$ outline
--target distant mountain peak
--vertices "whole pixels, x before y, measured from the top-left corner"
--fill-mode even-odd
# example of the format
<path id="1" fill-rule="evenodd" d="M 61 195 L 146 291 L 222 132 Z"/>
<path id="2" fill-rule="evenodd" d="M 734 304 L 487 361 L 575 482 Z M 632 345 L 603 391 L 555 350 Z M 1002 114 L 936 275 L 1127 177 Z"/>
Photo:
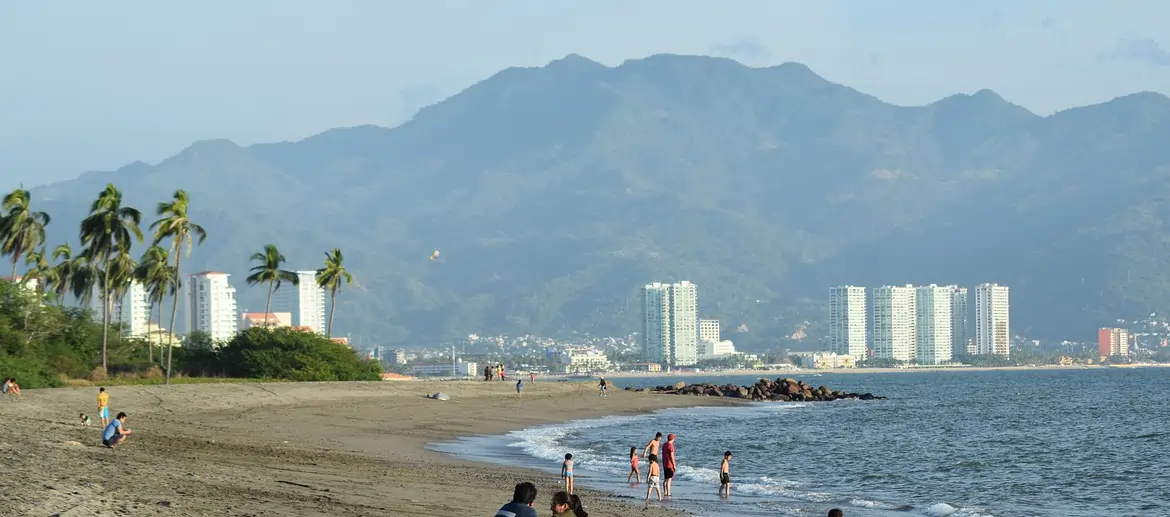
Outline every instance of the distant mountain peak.
<path id="1" fill-rule="evenodd" d="M 571 53 L 562 58 L 550 62 L 546 67 L 547 68 L 569 67 L 594 69 L 599 68 L 608 68 L 604 65 L 595 61 L 576 53 Z"/>

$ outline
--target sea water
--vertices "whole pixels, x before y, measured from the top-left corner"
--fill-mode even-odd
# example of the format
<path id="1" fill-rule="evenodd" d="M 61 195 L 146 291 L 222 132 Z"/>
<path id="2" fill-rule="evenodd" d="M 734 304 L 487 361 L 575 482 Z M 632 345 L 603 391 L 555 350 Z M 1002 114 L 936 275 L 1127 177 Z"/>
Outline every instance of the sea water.
<path id="1" fill-rule="evenodd" d="M 500 436 L 470 437 L 434 446 L 439 450 L 476 460 L 543 469 L 555 476 L 566 451 L 574 454 L 577 483 L 641 502 L 646 486 L 626 484 L 630 446 L 641 450 L 656 432 L 677 434 L 678 469 L 671 499 L 661 505 L 679 507 L 709 516 L 750 517 L 767 515 L 822 516 L 836 506 L 848 516 L 1014 517 L 1077 517 L 1170 515 L 1170 368 L 1118 369 L 1010 371 L 962 371 L 796 375 L 811 385 L 888 396 L 888 400 L 815 403 L 754 403 L 746 406 L 671 409 L 643 415 L 617 416 L 529 428 Z M 718 464 L 726 450 L 733 452 L 731 497 L 717 497 Z M 659 377 L 617 380 L 618 386 L 654 386 L 678 380 Z M 756 377 L 684 378 L 688 382 L 751 384 Z"/>

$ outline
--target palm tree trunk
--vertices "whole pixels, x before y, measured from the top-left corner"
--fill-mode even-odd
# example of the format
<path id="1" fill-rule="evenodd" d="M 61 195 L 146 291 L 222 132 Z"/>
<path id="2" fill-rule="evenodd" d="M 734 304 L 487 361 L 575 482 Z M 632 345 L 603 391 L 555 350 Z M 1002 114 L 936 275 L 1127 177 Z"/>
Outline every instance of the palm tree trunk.
<path id="1" fill-rule="evenodd" d="M 172 368 L 173 342 L 175 321 L 177 313 L 177 308 L 179 301 L 179 291 L 181 290 L 176 287 L 174 291 L 172 311 L 168 333 L 167 363 L 165 380 L 165 384 L 170 384 Z M 175 238 L 175 281 L 177 285 L 181 275 L 180 270 L 181 260 L 181 241 L 177 235 Z M 160 308 L 160 318 L 161 316 L 161 306 Z"/>
<path id="2" fill-rule="evenodd" d="M 334 314 L 336 306 L 336 301 L 337 289 L 335 288 L 331 290 L 331 297 L 329 318 L 327 328 L 327 338 L 331 338 L 332 327 L 333 323 Z"/>
<path id="3" fill-rule="evenodd" d="M 267 328 L 272 326 L 269 321 L 269 317 L 271 306 L 272 297 L 273 297 L 275 283 L 270 281 L 270 285 L 267 302 L 264 321 Z"/>
<path id="4" fill-rule="evenodd" d="M 149 323 L 150 319 L 154 316 L 155 302 L 152 296 L 150 303 L 148 315 L 148 319 L 146 331 L 146 341 L 148 348 L 148 363 L 153 364 L 153 345 L 151 342 L 151 337 L 149 329 Z"/>
<path id="5" fill-rule="evenodd" d="M 12 268 L 10 277 L 12 281 L 16 281 L 17 262 L 20 254 L 14 254 L 12 260 Z"/>
<path id="6" fill-rule="evenodd" d="M 108 346 L 109 308 L 110 301 L 109 276 L 109 268 L 110 258 L 108 253 L 104 260 L 104 267 L 103 276 L 104 280 L 102 285 L 103 307 L 102 346 L 102 369 L 108 372 L 108 357 L 107 350 Z"/>

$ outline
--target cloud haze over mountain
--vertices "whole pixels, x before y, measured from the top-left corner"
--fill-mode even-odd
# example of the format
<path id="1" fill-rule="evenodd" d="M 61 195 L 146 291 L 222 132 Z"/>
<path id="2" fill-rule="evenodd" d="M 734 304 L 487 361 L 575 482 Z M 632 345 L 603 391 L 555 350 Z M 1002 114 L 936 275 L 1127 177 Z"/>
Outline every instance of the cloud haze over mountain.
<path id="1" fill-rule="evenodd" d="M 87 170 L 113 168 L 139 159 L 154 163 L 198 140 L 219 137 L 247 143 L 301 138 L 331 127 L 365 124 L 396 125 L 417 110 L 508 66 L 537 66 L 574 52 L 609 65 L 660 52 L 727 55 L 756 66 L 792 61 L 805 63 L 827 77 L 896 103 L 925 104 L 956 92 L 989 88 L 1040 114 L 1143 90 L 1170 91 L 1164 21 L 1170 18 L 1170 4 L 1145 0 L 1126 1 L 1124 10 L 1107 1 L 1041 0 L 1013 4 L 965 1 L 904 0 L 896 4 L 863 1 L 783 2 L 764 0 L 722 3 L 694 0 L 551 2 L 541 0 L 417 2 L 272 0 L 237 2 L 218 0 L 181 4 L 147 1 L 0 2 L 0 64 L 6 73 L 0 88 L 0 179 L 8 187 L 67 179 Z"/>

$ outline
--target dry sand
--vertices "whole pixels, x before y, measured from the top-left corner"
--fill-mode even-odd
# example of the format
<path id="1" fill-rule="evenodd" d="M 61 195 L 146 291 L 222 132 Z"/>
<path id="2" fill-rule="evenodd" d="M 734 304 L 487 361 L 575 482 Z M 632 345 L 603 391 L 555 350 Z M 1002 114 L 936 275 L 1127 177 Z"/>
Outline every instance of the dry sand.
<path id="1" fill-rule="evenodd" d="M 526 386 L 524 396 L 518 399 L 510 382 L 300 383 L 109 387 L 111 415 L 124 410 L 129 416 L 125 426 L 134 432 L 117 450 L 101 447 L 96 411 L 96 388 L 29 390 L 20 398 L 0 398 L 0 511 L 1 515 L 61 517 L 133 515 L 198 516 L 324 515 L 335 516 L 489 516 L 509 499 L 515 483 L 530 480 L 538 485 L 537 513 L 545 516 L 549 498 L 558 488 L 556 476 L 534 470 L 506 468 L 464 461 L 424 449 L 425 444 L 466 435 L 501 433 L 533 425 L 672 407 L 732 403 L 718 399 L 612 391 L 610 397 L 598 398 L 594 383 L 537 382 Z M 579 488 L 591 517 L 679 515 L 674 511 L 615 499 Z M 434 401 L 423 396 L 438 390 L 452 395 L 449 401 Z M 82 411 L 95 420 L 92 427 L 81 426 L 78 416 Z"/>

